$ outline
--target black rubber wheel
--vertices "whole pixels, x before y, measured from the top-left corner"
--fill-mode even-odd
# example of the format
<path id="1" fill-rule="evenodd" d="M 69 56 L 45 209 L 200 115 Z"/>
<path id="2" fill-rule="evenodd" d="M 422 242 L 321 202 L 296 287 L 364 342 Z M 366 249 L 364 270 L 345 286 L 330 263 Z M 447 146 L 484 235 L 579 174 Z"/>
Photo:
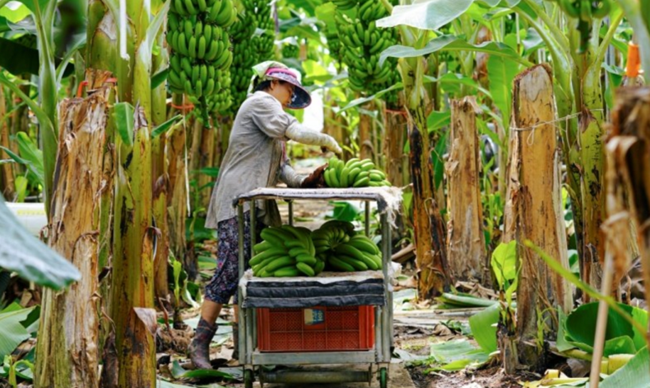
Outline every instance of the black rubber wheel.
<path id="1" fill-rule="evenodd" d="M 249 369 L 245 369 L 244 372 L 244 384 L 245 388 L 253 388 L 253 384 L 255 380 L 253 370 Z"/>
<path id="2" fill-rule="evenodd" d="M 379 374 L 378 378 L 380 383 L 380 388 L 387 388 L 388 386 L 388 375 L 387 370 L 386 368 L 382 368 L 380 369 L 379 370 Z"/>

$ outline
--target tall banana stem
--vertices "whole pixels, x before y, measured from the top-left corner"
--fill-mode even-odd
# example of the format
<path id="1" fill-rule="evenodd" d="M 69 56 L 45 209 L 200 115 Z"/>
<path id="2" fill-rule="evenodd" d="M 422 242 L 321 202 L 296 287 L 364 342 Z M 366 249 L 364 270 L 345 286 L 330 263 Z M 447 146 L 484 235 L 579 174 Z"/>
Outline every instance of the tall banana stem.
<path id="1" fill-rule="evenodd" d="M 446 260 L 446 253 L 444 223 L 434 196 L 434 186 L 430 160 L 430 150 L 429 139 L 427 130 L 425 109 L 428 98 L 424 86 L 424 71 L 425 59 L 421 57 L 399 59 L 399 69 L 404 87 L 408 117 L 408 132 L 410 148 L 410 156 L 411 174 L 413 185 L 413 215 L 416 245 L 416 262 L 419 269 L 418 290 L 420 299 L 428 299 L 440 292 L 449 281 Z M 420 48 L 425 44 L 421 31 L 409 30 L 406 34 L 402 34 L 402 42 L 413 47 Z"/>

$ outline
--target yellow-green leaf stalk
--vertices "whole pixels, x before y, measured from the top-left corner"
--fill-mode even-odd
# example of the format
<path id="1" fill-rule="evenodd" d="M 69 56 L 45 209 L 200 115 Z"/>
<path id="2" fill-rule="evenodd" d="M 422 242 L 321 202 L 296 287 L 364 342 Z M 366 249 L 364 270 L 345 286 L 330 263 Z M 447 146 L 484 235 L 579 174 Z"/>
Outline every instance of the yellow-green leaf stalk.
<path id="1" fill-rule="evenodd" d="M 151 157 L 150 133 L 143 108 L 138 108 L 135 113 L 134 140 L 132 145 L 125 144 L 120 137 L 116 136 L 118 148 L 115 195 L 114 220 L 113 278 L 110 316 L 114 323 L 118 372 L 116 385 L 120 388 L 135 388 L 154 387 L 156 379 L 154 335 L 136 313 L 134 308 L 153 308 L 153 243 L 154 231 L 151 226 L 152 212 Z"/>
<path id="2" fill-rule="evenodd" d="M 579 159 L 582 163 L 582 202 L 582 214 L 584 222 L 583 237 L 583 257 L 581 271 L 583 279 L 591 285 L 599 286 L 601 279 L 601 269 L 598 262 L 604 258 L 605 250 L 604 238 L 600 229 L 605 217 L 604 166 L 604 141 L 605 107 L 601 84 L 601 66 L 604 60 L 607 48 L 615 32 L 623 17 L 620 11 L 614 14 L 607 34 L 599 47 L 597 32 L 592 33 L 592 39 L 589 44 L 589 48 L 586 53 L 582 54 L 586 68 L 582 77 L 576 76 L 579 81 L 581 93 L 582 114 L 580 118 L 580 138 Z M 595 29 L 600 27 L 600 20 L 593 24 Z"/>
<path id="3" fill-rule="evenodd" d="M 43 154 L 44 178 L 45 208 L 50 220 L 50 202 L 52 195 L 52 185 L 56 160 L 58 131 L 58 86 L 54 58 L 54 23 L 57 1 L 49 1 L 43 10 L 38 8 L 34 18 L 38 36 L 39 66 L 39 94 L 41 107 L 49 119 L 51 125 L 41 125 L 41 138 Z"/>
<path id="4" fill-rule="evenodd" d="M 166 133 L 152 138 L 152 158 L 153 216 L 157 227 L 160 232 L 156 251 L 154 274 L 155 278 L 154 291 L 157 300 L 166 300 L 169 293 L 167 272 L 170 238 L 167 223 L 168 216 L 167 211 L 168 176 L 166 158 Z M 151 91 L 151 116 L 152 128 L 156 127 L 166 121 L 167 95 L 166 85 L 163 83 Z M 157 52 L 153 55 L 152 74 L 156 74 L 168 67 L 169 55 L 165 45 L 164 34 L 161 30 L 156 37 Z M 151 6 L 158 8 L 163 5 L 162 1 L 158 0 Z"/>

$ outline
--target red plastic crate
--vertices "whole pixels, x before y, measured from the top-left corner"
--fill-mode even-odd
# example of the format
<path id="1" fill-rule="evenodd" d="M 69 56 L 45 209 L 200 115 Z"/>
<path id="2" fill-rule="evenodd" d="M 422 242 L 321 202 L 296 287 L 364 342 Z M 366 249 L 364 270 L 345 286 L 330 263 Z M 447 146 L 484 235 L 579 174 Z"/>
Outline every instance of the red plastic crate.
<path id="1" fill-rule="evenodd" d="M 346 306 L 344 307 L 323 307 L 279 309 L 257 308 L 258 348 L 261 352 L 315 352 L 371 350 L 374 346 L 375 334 L 374 306 Z M 310 324 L 309 312 L 305 310 L 317 310 L 316 315 L 322 315 L 322 323 L 318 322 Z"/>

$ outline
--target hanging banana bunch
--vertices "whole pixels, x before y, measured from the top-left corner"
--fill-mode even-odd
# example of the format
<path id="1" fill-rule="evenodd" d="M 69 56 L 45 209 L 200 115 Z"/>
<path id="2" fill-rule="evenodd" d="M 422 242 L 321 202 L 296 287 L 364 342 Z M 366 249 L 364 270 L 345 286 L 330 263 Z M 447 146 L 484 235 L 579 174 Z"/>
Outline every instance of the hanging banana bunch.
<path id="1" fill-rule="evenodd" d="M 274 49 L 274 37 L 269 33 L 265 33 L 259 36 L 255 36 L 256 29 L 268 30 L 272 28 L 271 9 L 267 0 L 241 0 L 243 8 L 239 13 L 239 20 L 229 30 L 232 39 L 233 51 L 233 63 L 230 70 L 231 76 L 231 87 L 232 103 L 230 111 L 234 114 L 246 97 L 253 73 L 252 67 L 258 63 L 272 58 Z"/>
<path id="2" fill-rule="evenodd" d="M 391 46 L 397 44 L 397 33 L 395 29 L 380 29 L 376 27 L 375 21 L 388 15 L 387 10 L 381 2 L 373 0 L 358 0 L 355 20 L 340 11 L 335 14 L 341 45 L 340 53 L 343 61 L 347 66 L 350 85 L 353 90 L 372 95 L 391 86 L 400 80 L 395 59 L 390 58 L 380 67 L 379 62 L 379 56 L 382 51 Z M 390 103 L 397 103 L 397 93 L 389 93 L 383 98 Z M 344 4 L 347 8 L 351 0 L 332 0 L 335 5 Z"/>
<path id="3" fill-rule="evenodd" d="M 252 13 L 257 29 L 265 31 L 262 33 L 254 37 L 253 41 L 255 46 L 255 51 L 258 55 L 257 62 L 262 62 L 268 60 L 273 59 L 274 55 L 274 35 L 272 31 L 274 30 L 273 22 L 271 18 L 271 8 L 269 0 L 244 0 L 244 3 L 247 10 Z"/>
<path id="4" fill-rule="evenodd" d="M 228 71 L 233 59 L 232 49 L 229 36 L 225 29 L 236 21 L 237 15 L 236 11 L 231 0 L 171 0 L 171 6 L 168 17 L 168 29 L 166 39 L 171 48 L 170 69 L 168 75 L 169 87 L 173 93 L 185 93 L 199 103 L 203 112 L 203 117 L 207 119 L 207 113 L 210 109 L 208 100 L 215 101 L 214 96 L 225 89 L 229 88 Z"/>
<path id="5" fill-rule="evenodd" d="M 578 29 L 580 33 L 580 41 L 579 54 L 586 51 L 591 34 L 593 19 L 601 19 L 609 15 L 611 8 L 610 0 L 547 0 L 557 2 L 560 7 L 568 17 L 578 19 Z"/>
<path id="6" fill-rule="evenodd" d="M 342 47 L 338 31 L 336 27 L 326 26 L 324 30 L 325 37 L 327 41 L 327 45 L 331 56 L 336 62 L 338 67 L 343 62 L 342 57 L 341 51 Z"/>
<path id="7" fill-rule="evenodd" d="M 232 38 L 233 52 L 233 62 L 230 69 L 231 81 L 231 87 L 230 91 L 232 98 L 231 112 L 233 115 L 244 100 L 245 100 L 253 72 L 252 68 L 257 62 L 257 55 L 255 51 L 252 38 L 256 28 L 256 24 L 253 17 L 253 14 L 246 9 L 240 12 L 239 20 L 230 28 L 230 33 Z"/>

